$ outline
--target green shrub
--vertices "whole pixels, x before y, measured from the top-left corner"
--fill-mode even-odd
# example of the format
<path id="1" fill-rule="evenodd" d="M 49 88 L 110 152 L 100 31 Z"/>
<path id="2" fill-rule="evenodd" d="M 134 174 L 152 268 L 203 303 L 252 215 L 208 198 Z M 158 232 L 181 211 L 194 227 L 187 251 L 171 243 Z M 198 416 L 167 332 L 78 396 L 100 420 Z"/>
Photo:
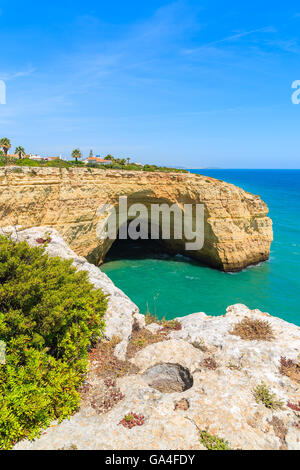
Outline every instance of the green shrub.
<path id="1" fill-rule="evenodd" d="M 25 437 L 32 439 L 54 419 L 63 419 L 76 410 L 79 404 L 78 388 L 82 382 L 87 366 L 87 355 L 88 349 L 102 333 L 104 328 L 103 316 L 106 310 L 106 298 L 101 290 L 95 290 L 88 280 L 86 272 L 78 272 L 71 266 L 71 262 L 48 257 L 41 248 L 30 248 L 25 242 L 15 243 L 4 237 L 0 237 L 0 339 L 6 343 L 6 363 L 0 366 L 0 448 L 9 449 L 15 442 Z"/>
<path id="2" fill-rule="evenodd" d="M 223 439 L 216 436 L 210 434 L 206 431 L 201 431 L 200 436 L 200 442 L 209 450 L 231 450 L 229 446 L 228 442 Z"/>
<path id="3" fill-rule="evenodd" d="M 29 158 L 24 158 L 20 159 L 12 159 L 7 163 L 10 164 L 11 164 L 19 166 L 24 166 L 37 167 L 41 166 L 40 162 L 33 160 Z"/>
<path id="4" fill-rule="evenodd" d="M 283 406 L 283 402 L 281 400 L 277 400 L 276 395 L 270 391 L 266 384 L 264 382 L 260 382 L 262 383 L 253 389 L 253 394 L 255 399 L 257 403 L 261 403 L 270 409 L 275 409 L 279 408 Z"/>

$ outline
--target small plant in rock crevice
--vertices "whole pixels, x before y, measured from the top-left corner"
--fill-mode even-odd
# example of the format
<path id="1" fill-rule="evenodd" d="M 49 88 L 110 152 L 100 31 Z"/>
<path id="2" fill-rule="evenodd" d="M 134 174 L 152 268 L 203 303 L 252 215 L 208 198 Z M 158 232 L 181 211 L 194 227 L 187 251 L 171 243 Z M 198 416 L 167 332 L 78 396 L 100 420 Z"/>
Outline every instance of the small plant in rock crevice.
<path id="1" fill-rule="evenodd" d="M 139 415 L 135 413 L 132 412 L 124 416 L 124 418 L 120 421 L 119 425 L 123 425 L 126 428 L 131 429 L 136 426 L 141 426 L 143 425 L 145 421 L 145 417 L 143 415 Z"/>
<path id="2" fill-rule="evenodd" d="M 205 447 L 209 450 L 231 450 L 227 441 L 222 438 L 215 436 L 211 434 L 208 431 L 204 430 L 200 432 L 200 441 L 203 445 Z"/>
<path id="3" fill-rule="evenodd" d="M 299 412 L 300 412 L 300 402 L 299 400 L 298 404 L 289 402 L 287 404 L 288 407 L 294 411 Z"/>
<path id="4" fill-rule="evenodd" d="M 181 323 L 177 320 L 176 319 L 172 320 L 165 320 L 163 319 L 161 323 L 163 327 L 162 329 L 165 331 L 173 330 L 174 331 L 178 331 L 182 329 L 182 327 Z"/>
<path id="5" fill-rule="evenodd" d="M 253 389 L 253 394 L 256 401 L 256 403 L 261 403 L 265 406 L 270 409 L 275 409 L 280 408 L 284 405 L 282 401 L 277 399 L 275 394 L 271 392 L 264 382 L 260 382 L 262 383 Z"/>
<path id="6" fill-rule="evenodd" d="M 230 360 L 227 366 L 230 370 L 240 371 L 242 370 L 242 366 L 239 364 L 234 363 L 232 360 Z"/>
<path id="7" fill-rule="evenodd" d="M 195 341 L 191 343 L 193 347 L 202 351 L 202 352 L 206 352 L 208 351 L 208 347 L 206 346 L 205 342 L 201 337 L 200 340 Z"/>
<path id="8" fill-rule="evenodd" d="M 216 370 L 218 368 L 218 364 L 217 363 L 213 357 L 207 357 L 201 361 L 200 366 L 201 367 L 211 370 Z"/>
<path id="9" fill-rule="evenodd" d="M 294 362 L 294 361 L 285 357 L 281 357 L 280 362 L 280 374 L 285 375 L 291 379 L 297 381 L 295 382 L 300 382 L 300 360 L 297 361 L 299 362 Z"/>
<path id="10" fill-rule="evenodd" d="M 162 326 L 162 329 L 165 331 L 172 330 L 177 331 L 182 329 L 182 326 L 180 322 L 176 319 L 170 320 L 166 320 L 164 317 L 160 320 L 157 316 L 153 314 L 148 310 L 145 314 L 145 317 L 146 325 L 148 325 L 152 323 L 155 323 Z"/>
<path id="11" fill-rule="evenodd" d="M 51 238 L 49 237 L 45 238 L 37 238 L 36 241 L 37 243 L 42 244 L 50 243 L 51 242 Z"/>
<path id="12" fill-rule="evenodd" d="M 280 449 L 283 450 L 287 450 L 286 437 L 288 430 L 285 425 L 282 419 L 278 418 L 277 416 L 273 416 L 272 418 L 273 419 L 268 421 L 272 426 L 275 434 L 281 441 L 282 444 Z"/>
<path id="13" fill-rule="evenodd" d="M 104 384 L 105 388 L 104 392 L 98 391 L 98 389 L 94 390 L 94 394 L 95 395 L 91 394 L 91 406 L 98 414 L 105 413 L 109 411 L 119 402 L 125 398 L 125 395 L 121 392 L 114 379 L 109 378 L 104 380 Z"/>

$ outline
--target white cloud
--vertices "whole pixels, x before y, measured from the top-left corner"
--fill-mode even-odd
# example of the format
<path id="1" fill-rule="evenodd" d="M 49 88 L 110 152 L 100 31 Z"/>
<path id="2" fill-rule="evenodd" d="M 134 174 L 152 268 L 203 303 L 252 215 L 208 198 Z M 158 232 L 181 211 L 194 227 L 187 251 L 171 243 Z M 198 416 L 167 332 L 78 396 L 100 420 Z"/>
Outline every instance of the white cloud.
<path id="1" fill-rule="evenodd" d="M 229 42 L 233 42 L 237 41 L 242 38 L 248 36 L 253 35 L 257 33 L 274 33 L 278 31 L 273 27 L 271 26 L 267 27 L 265 27 L 253 30 L 237 32 L 237 33 L 205 44 L 196 48 L 190 49 L 186 49 L 183 53 L 190 54 L 200 51 L 204 48 L 215 46 L 219 44 Z"/>
<path id="2" fill-rule="evenodd" d="M 27 68 L 29 69 L 20 70 L 16 72 L 10 73 L 4 72 L 0 72 L 0 77 L 2 80 L 9 81 L 18 78 L 29 76 L 33 73 L 34 73 L 35 69 L 33 68 Z"/>

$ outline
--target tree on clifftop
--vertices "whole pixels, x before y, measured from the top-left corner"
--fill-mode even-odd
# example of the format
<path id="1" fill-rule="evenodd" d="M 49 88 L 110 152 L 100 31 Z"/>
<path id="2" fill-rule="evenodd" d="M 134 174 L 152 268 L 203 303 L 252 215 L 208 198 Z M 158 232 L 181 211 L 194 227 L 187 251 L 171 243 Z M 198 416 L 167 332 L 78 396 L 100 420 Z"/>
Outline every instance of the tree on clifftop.
<path id="1" fill-rule="evenodd" d="M 77 160 L 82 158 L 82 154 L 80 150 L 78 149 L 74 149 L 76 150 L 73 150 L 71 155 L 74 160 L 75 158 L 76 164 L 77 162 L 79 161 Z"/>
<path id="2" fill-rule="evenodd" d="M 25 149 L 21 146 L 17 146 L 19 147 L 16 147 L 15 152 L 15 154 L 17 154 L 20 160 L 24 155 L 26 155 Z"/>
<path id="3" fill-rule="evenodd" d="M 8 151 L 11 147 L 11 144 L 10 139 L 9 139 L 5 137 L 0 140 L 0 148 L 2 148 L 6 156 L 7 156 L 8 152 Z"/>

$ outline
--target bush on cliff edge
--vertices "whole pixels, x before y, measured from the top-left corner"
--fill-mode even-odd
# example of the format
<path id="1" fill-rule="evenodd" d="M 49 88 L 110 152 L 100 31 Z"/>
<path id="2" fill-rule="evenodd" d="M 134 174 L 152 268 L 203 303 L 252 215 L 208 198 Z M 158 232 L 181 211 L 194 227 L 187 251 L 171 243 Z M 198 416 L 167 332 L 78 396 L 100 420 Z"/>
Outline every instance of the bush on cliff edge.
<path id="1" fill-rule="evenodd" d="M 6 364 L 0 364 L 0 448 L 8 449 L 21 438 L 33 438 L 54 419 L 64 419 L 77 409 L 79 402 L 78 388 L 82 382 L 87 368 L 87 358 L 88 348 L 102 335 L 104 327 L 103 316 L 106 310 L 106 298 L 101 290 L 95 290 L 89 282 L 85 272 L 78 272 L 71 266 L 71 262 L 49 257 L 39 248 L 31 248 L 25 242 L 15 243 L 4 237 L 0 237 L 0 339 L 6 343 Z"/>

